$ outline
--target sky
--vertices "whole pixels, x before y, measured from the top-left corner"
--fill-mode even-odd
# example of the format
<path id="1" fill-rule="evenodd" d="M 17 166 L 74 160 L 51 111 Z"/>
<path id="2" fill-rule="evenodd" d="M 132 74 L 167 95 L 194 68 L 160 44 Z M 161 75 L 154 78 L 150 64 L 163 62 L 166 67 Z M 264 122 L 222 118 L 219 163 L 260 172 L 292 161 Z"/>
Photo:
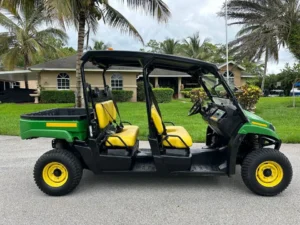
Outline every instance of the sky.
<path id="1" fill-rule="evenodd" d="M 110 4 L 125 16 L 135 27 L 141 35 L 146 44 L 151 39 L 162 41 L 166 38 L 172 38 L 181 40 L 191 35 L 196 32 L 199 32 L 202 40 L 209 38 L 213 44 L 225 44 L 226 40 L 225 31 L 225 23 L 224 18 L 217 17 L 217 12 L 219 12 L 225 0 L 163 0 L 168 5 L 172 15 L 167 24 L 158 23 L 150 16 L 144 15 L 143 13 L 132 10 L 121 4 L 122 0 L 110 0 Z M 93 45 L 92 41 L 93 39 L 100 40 L 110 44 L 115 50 L 138 50 L 144 46 L 136 39 L 125 34 L 121 34 L 117 29 L 111 28 L 101 22 L 98 24 L 98 30 L 96 34 L 91 34 L 91 41 L 90 45 Z M 279 63 L 271 62 L 268 67 L 268 73 L 277 73 L 288 63 L 293 64 L 295 60 L 288 50 L 281 48 L 279 56 Z M 66 30 L 69 37 L 68 46 L 72 46 L 76 50 L 77 42 L 77 33 L 75 29 L 71 27 Z M 228 35 L 229 41 L 233 40 L 239 28 L 238 26 L 228 26 Z"/>

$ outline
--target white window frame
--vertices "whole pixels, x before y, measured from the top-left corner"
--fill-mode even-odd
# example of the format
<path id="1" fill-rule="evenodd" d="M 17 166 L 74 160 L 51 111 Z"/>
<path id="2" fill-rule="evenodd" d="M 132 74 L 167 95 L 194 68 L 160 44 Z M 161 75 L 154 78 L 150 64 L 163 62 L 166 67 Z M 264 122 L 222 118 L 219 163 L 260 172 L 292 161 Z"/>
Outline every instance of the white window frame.
<path id="1" fill-rule="evenodd" d="M 123 76 L 121 74 L 115 73 L 117 74 L 113 74 L 111 77 L 111 89 L 114 90 L 123 90 Z"/>
<path id="2" fill-rule="evenodd" d="M 18 87 L 19 89 L 20 87 L 20 82 L 12 82 L 11 85 L 12 83 L 12 88 Z"/>
<path id="3" fill-rule="evenodd" d="M 234 73 L 231 71 L 229 71 L 229 86 L 235 86 L 234 79 Z M 224 72 L 223 77 L 224 75 L 224 77 L 227 82 L 227 72 Z"/>
<path id="4" fill-rule="evenodd" d="M 57 76 L 57 90 L 70 90 L 70 76 L 66 73 L 59 73 Z M 64 80 L 64 85 L 63 83 Z"/>

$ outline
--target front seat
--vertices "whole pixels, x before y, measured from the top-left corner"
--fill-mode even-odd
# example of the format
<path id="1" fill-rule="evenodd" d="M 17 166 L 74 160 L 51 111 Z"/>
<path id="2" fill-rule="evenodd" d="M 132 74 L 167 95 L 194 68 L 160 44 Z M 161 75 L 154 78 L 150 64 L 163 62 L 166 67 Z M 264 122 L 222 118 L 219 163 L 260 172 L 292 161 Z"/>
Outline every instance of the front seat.
<path id="1" fill-rule="evenodd" d="M 165 126 L 159 113 L 154 104 L 153 104 L 151 108 L 151 117 L 155 127 L 158 135 L 161 136 L 162 143 L 163 147 L 167 148 L 182 149 L 188 149 L 192 146 L 193 142 L 191 137 L 184 127 L 180 126 Z"/>

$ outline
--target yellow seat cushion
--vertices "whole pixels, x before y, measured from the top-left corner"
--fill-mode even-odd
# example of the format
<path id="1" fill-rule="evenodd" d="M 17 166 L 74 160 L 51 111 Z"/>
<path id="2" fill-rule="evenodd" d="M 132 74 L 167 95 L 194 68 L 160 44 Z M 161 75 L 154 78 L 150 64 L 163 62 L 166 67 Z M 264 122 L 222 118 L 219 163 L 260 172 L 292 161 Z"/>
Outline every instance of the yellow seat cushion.
<path id="1" fill-rule="evenodd" d="M 108 141 L 106 141 L 105 145 L 108 147 L 126 147 L 122 141 L 117 137 L 119 137 L 123 140 L 128 147 L 132 147 L 135 145 L 139 131 L 139 127 L 137 126 L 131 125 L 127 125 L 123 128 L 122 132 L 113 134 L 108 137 Z"/>
<path id="2" fill-rule="evenodd" d="M 162 119 L 157 110 L 155 106 L 153 105 L 152 104 L 151 111 L 151 117 L 156 128 L 158 134 L 162 134 L 164 131 L 163 123 Z"/>
<path id="3" fill-rule="evenodd" d="M 193 143 L 191 137 L 184 127 L 180 126 L 168 126 L 167 125 L 166 130 L 167 135 L 176 135 L 182 138 L 174 137 L 168 137 L 167 139 L 168 141 L 165 140 L 163 142 L 163 146 L 167 147 L 182 148 L 188 148 L 185 146 L 191 147 Z M 181 140 L 181 139 L 187 144 L 185 145 Z M 168 142 L 171 142 L 169 144 Z M 171 144 L 172 146 L 170 146 L 170 144 Z M 164 135 L 163 138 L 165 137 Z"/>
<path id="4" fill-rule="evenodd" d="M 97 103 L 95 106 L 97 116 L 99 125 L 101 129 L 103 129 L 115 120 L 116 120 L 117 116 L 117 113 L 114 104 L 112 100 L 109 100 L 101 103 Z"/>

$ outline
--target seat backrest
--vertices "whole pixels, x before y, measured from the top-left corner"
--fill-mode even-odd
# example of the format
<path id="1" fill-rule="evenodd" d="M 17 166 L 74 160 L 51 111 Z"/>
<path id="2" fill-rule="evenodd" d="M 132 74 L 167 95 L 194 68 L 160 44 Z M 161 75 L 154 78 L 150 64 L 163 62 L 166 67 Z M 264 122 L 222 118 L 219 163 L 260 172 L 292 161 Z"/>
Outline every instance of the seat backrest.
<path id="1" fill-rule="evenodd" d="M 117 116 L 117 113 L 114 104 L 112 100 L 108 100 L 108 101 L 97 103 L 95 107 L 97 115 L 99 125 L 101 129 L 104 129 L 106 127 L 115 120 L 116 120 Z"/>
<path id="2" fill-rule="evenodd" d="M 151 110 L 151 117 L 156 128 L 158 134 L 160 135 L 164 133 L 164 127 L 162 119 L 157 110 L 155 106 L 156 105 L 152 105 Z"/>

